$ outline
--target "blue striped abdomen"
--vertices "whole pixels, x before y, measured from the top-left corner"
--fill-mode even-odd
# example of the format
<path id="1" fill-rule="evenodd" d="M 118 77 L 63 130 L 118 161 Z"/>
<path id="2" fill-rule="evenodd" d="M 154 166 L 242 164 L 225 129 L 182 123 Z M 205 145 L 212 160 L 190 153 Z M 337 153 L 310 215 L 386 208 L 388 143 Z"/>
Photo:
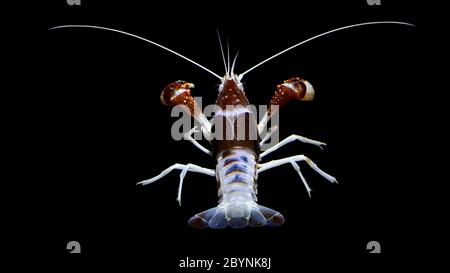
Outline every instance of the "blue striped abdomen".
<path id="1" fill-rule="evenodd" d="M 218 194 L 220 199 L 219 202 L 223 202 L 227 203 L 234 202 L 247 202 L 256 201 L 256 182 L 257 174 L 256 169 L 257 165 L 255 156 L 251 150 L 242 148 L 235 148 L 223 153 L 217 158 L 216 177 L 219 184 L 219 190 Z"/>
<path id="2" fill-rule="evenodd" d="M 219 202 L 218 206 L 195 215 L 189 220 L 189 224 L 196 228 L 224 228 L 228 226 L 235 228 L 243 228 L 247 226 L 262 226 L 266 225 L 275 226 L 281 225 L 284 221 L 284 217 L 278 212 L 266 207 L 256 204 L 257 199 L 256 195 L 257 191 L 257 166 L 256 157 L 253 151 L 247 148 L 235 147 L 219 154 L 217 159 L 216 174 L 216 178 L 218 182 L 218 190 Z"/>

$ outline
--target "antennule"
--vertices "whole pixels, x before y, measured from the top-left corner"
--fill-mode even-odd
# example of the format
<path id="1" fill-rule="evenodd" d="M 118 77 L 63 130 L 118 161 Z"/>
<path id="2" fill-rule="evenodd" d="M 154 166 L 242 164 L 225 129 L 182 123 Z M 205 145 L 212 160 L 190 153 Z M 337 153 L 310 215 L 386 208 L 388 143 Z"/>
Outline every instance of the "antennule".
<path id="1" fill-rule="evenodd" d="M 233 61 L 231 71 L 231 75 L 234 75 L 235 74 L 234 71 L 235 64 L 239 53 L 239 49 L 235 56 Z"/>
<path id="2" fill-rule="evenodd" d="M 227 73 L 229 76 L 230 62 L 230 57 L 229 42 L 227 38 L 227 65 L 228 69 Z"/>
<path id="3" fill-rule="evenodd" d="M 220 36 L 218 28 L 217 30 L 216 28 L 217 32 L 218 38 L 221 51 L 223 62 L 225 70 L 225 73 L 228 75 L 229 74 L 227 66 L 225 59 L 225 57 L 223 47 Z"/>

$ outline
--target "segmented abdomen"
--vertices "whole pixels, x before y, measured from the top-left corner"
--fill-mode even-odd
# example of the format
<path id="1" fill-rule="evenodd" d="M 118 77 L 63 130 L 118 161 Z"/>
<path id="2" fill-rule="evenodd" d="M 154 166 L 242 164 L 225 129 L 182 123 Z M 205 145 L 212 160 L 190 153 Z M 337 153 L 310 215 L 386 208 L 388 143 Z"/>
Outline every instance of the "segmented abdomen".
<path id="1" fill-rule="evenodd" d="M 224 228 L 228 226 L 235 228 L 242 228 L 248 226 L 265 226 L 263 225 L 276 226 L 281 225 L 284 221 L 284 217 L 278 212 L 266 207 L 257 204 L 257 182 L 257 158 L 252 150 L 241 147 L 235 147 L 221 152 L 217 159 L 216 176 L 218 184 L 218 190 L 219 202 L 218 206 L 194 215 L 189 221 L 190 225 L 196 228 L 203 228 L 207 227 L 216 228 Z"/>
<path id="2" fill-rule="evenodd" d="M 220 199 L 219 202 L 227 203 L 240 202 L 247 202 L 256 201 L 257 186 L 256 182 L 257 176 L 256 168 L 257 166 L 255 154 L 251 150 L 244 148 L 233 148 L 222 153 L 217 159 L 216 176 L 219 185 L 218 194 Z"/>

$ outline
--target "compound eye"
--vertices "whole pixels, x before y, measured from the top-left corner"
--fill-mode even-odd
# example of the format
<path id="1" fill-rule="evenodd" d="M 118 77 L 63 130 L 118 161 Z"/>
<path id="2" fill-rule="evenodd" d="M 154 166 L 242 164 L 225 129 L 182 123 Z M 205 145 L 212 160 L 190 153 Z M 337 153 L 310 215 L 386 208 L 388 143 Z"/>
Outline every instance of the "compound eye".
<path id="1" fill-rule="evenodd" d="M 194 84 L 185 81 L 179 80 L 168 85 L 164 88 L 161 94 L 160 99 L 162 104 L 170 106 L 174 106 L 180 104 L 187 104 L 193 100 L 190 88 L 194 88 Z"/>

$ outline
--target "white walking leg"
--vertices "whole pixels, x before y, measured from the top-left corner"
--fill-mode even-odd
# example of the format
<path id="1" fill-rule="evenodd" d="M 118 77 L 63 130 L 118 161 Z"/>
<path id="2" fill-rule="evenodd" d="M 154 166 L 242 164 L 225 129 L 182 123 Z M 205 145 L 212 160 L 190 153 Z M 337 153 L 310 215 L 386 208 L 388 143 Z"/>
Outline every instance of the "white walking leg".
<path id="1" fill-rule="evenodd" d="M 142 181 L 136 184 L 145 185 L 155 182 L 165 176 L 173 170 L 177 169 L 182 171 L 180 175 L 180 183 L 178 193 L 177 200 L 181 206 L 181 194 L 183 181 L 187 171 L 197 172 L 211 176 L 215 176 L 215 171 L 211 169 L 204 168 L 190 163 L 185 165 L 186 164 L 182 164 L 176 163 L 160 173 L 160 174 L 150 179 Z"/>
<path id="2" fill-rule="evenodd" d="M 274 151 L 287 144 L 297 140 L 302 142 L 304 143 L 311 144 L 315 145 L 319 147 L 323 150 L 322 146 L 326 146 L 326 143 L 320 142 L 321 141 L 312 140 L 308 138 L 301 136 L 293 134 L 267 150 L 260 154 L 260 158 L 264 157 L 264 156 L 269 154 Z"/>
<path id="3" fill-rule="evenodd" d="M 274 160 L 266 163 L 260 164 L 259 163 L 258 170 L 258 174 L 269 169 L 288 163 L 300 161 L 305 161 L 312 169 L 318 173 L 323 177 L 332 183 L 337 183 L 337 182 L 336 178 L 330 175 L 323 171 L 311 160 L 307 157 L 303 155 L 295 155 L 297 156 L 293 156 L 277 160 Z"/>
<path id="4" fill-rule="evenodd" d="M 290 160 L 290 162 L 291 164 L 298 173 L 307 191 L 310 198 L 311 198 L 311 190 L 304 177 L 303 174 L 302 174 L 299 166 L 294 160 Z"/>
<path id="5" fill-rule="evenodd" d="M 184 139 L 191 142 L 192 143 L 199 149 L 205 153 L 209 155 L 213 154 L 207 149 L 199 143 L 191 136 L 194 132 L 198 132 L 197 127 L 196 125 L 194 128 L 193 128 L 188 132 L 183 135 L 183 139 Z"/>
<path id="6" fill-rule="evenodd" d="M 267 124 L 270 119 L 270 116 L 269 118 L 268 112 L 266 112 L 261 120 L 257 126 L 259 136 L 260 135 L 261 135 L 263 131 L 267 125 Z"/>
<path id="7" fill-rule="evenodd" d="M 190 167 L 188 163 L 183 169 L 180 175 L 179 179 L 180 179 L 179 183 L 179 187 L 176 201 L 177 200 L 179 204 L 180 207 L 181 205 L 181 195 L 182 189 L 184 178 L 186 174 Z"/>
<path id="8" fill-rule="evenodd" d="M 274 133 L 278 130 L 278 126 L 272 126 L 265 136 L 264 137 L 260 142 L 260 146 L 261 145 L 267 141 L 273 134 Z"/>
<path id="9" fill-rule="evenodd" d="M 193 117 L 200 123 L 202 132 L 207 141 L 211 141 L 212 139 L 211 129 L 212 127 L 210 122 L 203 113 L 201 115 L 195 116 Z"/>

